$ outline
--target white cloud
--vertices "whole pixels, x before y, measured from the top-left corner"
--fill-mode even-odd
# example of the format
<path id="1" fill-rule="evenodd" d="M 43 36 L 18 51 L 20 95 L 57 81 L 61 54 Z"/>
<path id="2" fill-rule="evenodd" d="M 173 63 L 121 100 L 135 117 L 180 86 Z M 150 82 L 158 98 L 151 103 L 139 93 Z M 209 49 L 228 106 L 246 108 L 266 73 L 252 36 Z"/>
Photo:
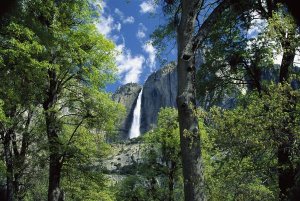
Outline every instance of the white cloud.
<path id="1" fill-rule="evenodd" d="M 144 25 L 143 23 L 139 23 L 138 31 L 136 35 L 138 39 L 141 39 L 146 37 L 146 33 L 144 33 L 148 30 L 147 29 Z"/>
<path id="2" fill-rule="evenodd" d="M 123 44 L 118 45 L 116 48 L 120 53 L 116 58 L 118 68 L 118 72 L 123 84 L 130 83 L 130 82 L 135 83 L 139 82 L 140 77 L 142 72 L 143 64 L 145 60 L 144 56 L 140 55 L 132 56 L 131 51 L 125 48 L 125 44 L 123 41 Z"/>
<path id="3" fill-rule="evenodd" d="M 124 13 L 117 8 L 115 8 L 114 12 L 118 15 L 121 21 L 125 24 L 130 24 L 134 23 L 135 19 L 133 16 L 125 17 Z"/>
<path id="4" fill-rule="evenodd" d="M 152 43 L 152 41 L 148 41 L 147 43 L 142 46 L 143 50 L 148 54 L 148 59 L 147 57 L 146 61 L 149 65 L 151 73 L 152 72 L 154 71 L 156 63 L 155 58 L 156 60 L 156 54 L 157 50 L 155 48 Z"/>
<path id="5" fill-rule="evenodd" d="M 113 31 L 115 31 L 120 32 L 120 31 L 122 27 L 121 23 L 115 21 L 111 15 L 105 16 L 107 15 L 102 14 L 99 20 L 99 21 L 96 25 L 97 28 L 99 32 L 107 37 L 112 38 L 111 33 Z"/>
<path id="6" fill-rule="evenodd" d="M 141 39 L 144 38 L 145 38 L 146 35 L 145 32 L 141 31 L 143 30 L 138 30 L 137 35 L 136 33 L 137 38 Z"/>
<path id="7" fill-rule="evenodd" d="M 116 7 L 114 11 L 120 18 L 124 18 L 124 16 L 123 12 L 122 12 L 117 8 Z"/>
<path id="8" fill-rule="evenodd" d="M 142 39 L 146 37 L 146 33 L 144 33 L 148 30 L 147 29 L 143 23 L 139 23 L 138 33 L 137 31 L 136 36 L 138 39 Z"/>
<path id="9" fill-rule="evenodd" d="M 110 16 L 106 16 L 108 17 L 101 16 L 100 22 L 96 24 L 97 28 L 99 32 L 106 36 L 110 36 L 109 35 L 115 26 L 113 18 Z"/>
<path id="10" fill-rule="evenodd" d="M 143 13 L 155 13 L 157 6 L 153 0 L 147 0 L 140 4 L 140 12 Z"/>
<path id="11" fill-rule="evenodd" d="M 139 82 L 145 60 L 144 56 L 139 54 L 137 55 L 132 55 L 131 51 L 126 48 L 124 39 L 120 33 L 118 35 L 113 32 L 114 31 L 120 32 L 122 25 L 120 22 L 124 23 L 134 23 L 135 19 L 131 16 L 125 18 L 124 14 L 117 8 L 113 11 L 119 16 L 119 20 L 115 19 L 105 11 L 106 4 L 97 0 L 96 5 L 100 7 L 99 10 L 101 16 L 98 23 L 96 24 L 98 31 L 107 37 L 113 40 L 117 43 L 121 39 L 120 36 L 123 38 L 123 42 L 116 46 L 116 50 L 120 52 L 120 54 L 116 55 L 116 61 L 118 68 L 118 73 L 120 77 L 122 84 L 130 83 L 131 82 L 135 82 L 135 83 Z"/>
<path id="12" fill-rule="evenodd" d="M 121 29 L 121 23 L 116 23 L 115 25 L 115 29 L 118 31 L 122 30 Z"/>
<path id="13" fill-rule="evenodd" d="M 135 22 L 135 18 L 132 16 L 128 16 L 130 17 L 125 18 L 122 22 L 126 24 L 129 23 L 127 24 L 131 24 Z"/>

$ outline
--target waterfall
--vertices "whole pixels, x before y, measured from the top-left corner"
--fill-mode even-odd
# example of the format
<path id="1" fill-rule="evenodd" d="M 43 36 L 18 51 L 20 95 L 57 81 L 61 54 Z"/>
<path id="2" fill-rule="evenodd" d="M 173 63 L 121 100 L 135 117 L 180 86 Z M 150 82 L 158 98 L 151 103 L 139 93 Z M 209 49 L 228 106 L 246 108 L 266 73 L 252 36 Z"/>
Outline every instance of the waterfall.
<path id="1" fill-rule="evenodd" d="M 137 100 L 136 105 L 134 109 L 133 115 L 133 119 L 131 127 L 129 133 L 129 137 L 130 139 L 135 138 L 139 136 L 140 136 L 140 125 L 141 109 L 141 105 L 142 93 L 143 89 L 140 90 Z"/>

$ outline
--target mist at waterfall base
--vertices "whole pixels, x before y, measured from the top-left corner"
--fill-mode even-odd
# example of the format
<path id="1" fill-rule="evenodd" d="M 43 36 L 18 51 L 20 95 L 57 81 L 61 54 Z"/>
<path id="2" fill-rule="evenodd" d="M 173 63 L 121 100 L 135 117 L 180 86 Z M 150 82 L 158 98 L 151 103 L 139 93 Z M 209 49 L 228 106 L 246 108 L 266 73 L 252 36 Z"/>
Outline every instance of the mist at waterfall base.
<path id="1" fill-rule="evenodd" d="M 129 133 L 129 137 L 130 139 L 135 138 L 139 136 L 140 136 L 140 130 L 141 114 L 141 105 L 142 93 L 143 89 L 140 90 L 137 100 L 136 105 L 134 109 L 133 115 L 133 119 L 131 127 Z"/>

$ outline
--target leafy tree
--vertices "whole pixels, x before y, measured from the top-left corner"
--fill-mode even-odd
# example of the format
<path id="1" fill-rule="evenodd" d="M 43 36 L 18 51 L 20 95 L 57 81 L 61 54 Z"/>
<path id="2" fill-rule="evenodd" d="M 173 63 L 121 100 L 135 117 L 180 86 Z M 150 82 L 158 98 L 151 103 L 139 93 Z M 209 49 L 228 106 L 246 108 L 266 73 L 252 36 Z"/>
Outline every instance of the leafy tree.
<path id="1" fill-rule="evenodd" d="M 117 200 L 167 200 L 171 201 L 178 200 L 183 200 L 182 163 L 181 165 L 180 148 L 180 144 L 178 118 L 177 110 L 173 108 L 162 108 L 159 113 L 158 118 L 158 123 L 157 127 L 147 133 L 143 137 L 143 145 L 141 149 L 142 155 L 141 161 L 137 166 L 136 175 L 127 177 L 116 186 L 116 194 Z"/>
<path id="2" fill-rule="evenodd" d="M 64 196 L 60 188 L 60 182 L 63 172 L 64 164 L 70 163 L 69 159 L 80 159 L 87 158 L 91 160 L 96 155 L 95 151 L 91 156 L 90 147 L 86 145 L 92 142 L 98 142 L 97 146 L 103 143 L 104 139 L 95 137 L 102 135 L 109 135 L 119 118 L 118 112 L 123 110 L 120 106 L 111 101 L 109 94 L 104 92 L 105 84 L 113 80 L 116 70 L 113 58 L 115 54 L 113 43 L 107 40 L 96 30 L 93 16 L 95 12 L 91 8 L 90 1 L 27 1 L 23 0 L 20 8 L 21 14 L 8 19 L 6 25 L 1 30 L 1 55 L 0 60 L 1 74 L 4 78 L 0 90 L 4 105 L 4 114 L 12 120 L 8 124 L 2 126 L 3 130 L 4 148 L 7 152 L 6 157 L 6 164 L 11 170 L 7 180 L 9 201 L 15 198 L 12 183 L 16 183 L 13 179 L 14 166 L 11 150 L 17 155 L 20 148 L 23 162 L 26 154 L 23 150 L 23 143 L 26 150 L 29 146 L 29 142 L 21 143 L 21 148 L 14 142 L 15 130 L 20 129 L 19 136 L 28 139 L 28 129 L 31 130 L 31 120 L 33 111 L 41 112 L 42 108 L 44 117 L 41 119 L 44 123 L 41 130 L 46 133 L 48 139 L 49 159 L 49 173 L 48 200 L 62 200 Z M 25 119 L 28 123 L 28 128 L 22 129 L 21 122 Z M 101 147 L 97 147 L 98 152 L 103 149 Z M 13 127 L 9 125 L 16 125 L 21 127 Z"/>
<path id="3" fill-rule="evenodd" d="M 182 0 L 180 1 L 165 1 L 166 6 L 169 6 L 175 12 L 171 12 L 171 16 L 175 13 L 175 17 L 170 19 L 176 19 L 176 21 L 171 20 L 177 27 L 176 31 L 177 35 L 177 50 L 178 54 L 177 59 L 178 87 L 177 105 L 178 107 L 180 135 L 182 162 L 183 167 L 184 183 L 185 200 L 204 200 L 205 198 L 203 189 L 204 185 L 202 169 L 202 165 L 200 139 L 197 117 L 194 112 L 196 108 L 195 81 L 195 74 L 196 70 L 195 65 L 195 50 L 194 37 L 196 32 L 195 27 L 197 17 L 203 4 L 203 1 L 190 1 Z"/>
<path id="4" fill-rule="evenodd" d="M 134 176 L 129 176 L 116 185 L 116 200 L 120 201 L 124 200 L 135 201 L 145 201 L 151 199 L 151 197 L 147 196 L 147 195 L 145 187 L 145 181 L 141 177 L 136 175 L 137 176 L 132 175 Z"/>
<path id="5" fill-rule="evenodd" d="M 203 6 L 210 2 L 204 1 L 165 1 L 165 13 L 169 16 L 167 26 L 158 28 L 160 29 L 153 35 L 159 39 L 168 36 L 176 31 L 177 41 L 177 50 L 178 54 L 177 59 L 178 87 L 178 93 L 177 102 L 179 118 L 183 170 L 185 189 L 185 200 L 206 200 L 203 192 L 204 186 L 203 175 L 201 161 L 201 144 L 196 113 L 196 95 L 195 90 L 196 86 L 195 79 L 196 74 L 195 57 L 197 52 L 206 36 L 211 30 L 212 25 L 217 22 L 217 21 L 225 10 L 230 8 L 234 1 L 228 0 L 213 2 L 214 3 L 220 3 L 211 13 L 207 19 L 200 26 L 198 22 L 202 12 L 200 11 L 208 11 Z M 174 23 L 174 31 L 170 31 L 170 26 L 168 25 Z M 164 32 L 163 28 L 167 28 Z"/>
<path id="6" fill-rule="evenodd" d="M 166 189 L 162 196 L 167 200 L 172 201 L 176 200 L 180 200 L 182 195 L 180 190 L 182 186 L 181 180 L 182 174 L 181 175 L 182 167 L 180 156 L 180 143 L 178 126 L 178 119 L 177 110 L 173 108 L 162 108 L 159 113 L 158 118 L 158 124 L 156 128 L 145 135 L 145 139 L 146 147 L 144 152 L 145 158 L 143 163 L 144 169 L 149 169 L 150 166 L 152 168 L 146 171 L 148 178 L 157 177 L 161 178 L 161 188 Z"/>
<path id="7" fill-rule="evenodd" d="M 28 13 L 37 17 L 34 22 L 37 27 L 45 27 L 45 32 L 40 34 L 42 38 L 46 35 L 48 39 L 46 40 L 44 59 L 50 63 L 46 71 L 47 76 L 43 90 L 44 98 L 42 102 L 45 116 L 46 133 L 47 133 L 49 148 L 49 175 L 48 200 L 59 200 L 63 199 L 63 193 L 60 188 L 60 183 L 63 165 L 68 158 L 73 157 L 74 153 L 69 153 L 71 144 L 73 144 L 79 134 L 93 134 L 93 132 L 80 133 L 80 128 L 88 126 L 89 130 L 96 129 L 95 132 L 109 132 L 107 121 L 113 122 L 119 109 L 116 104 L 109 101 L 109 96 L 103 92 L 103 88 L 107 82 L 112 80 L 115 69 L 113 59 L 114 53 L 113 48 L 113 44 L 98 33 L 93 22 L 91 9 L 88 1 L 81 1 L 63 2 L 49 1 L 45 2 L 35 1 L 28 4 Z M 111 104 L 106 109 L 107 104 Z"/>
<path id="8" fill-rule="evenodd" d="M 219 102 L 227 95 L 238 96 L 240 90 L 239 87 L 245 88 L 246 85 L 250 90 L 257 90 L 261 95 L 264 93 L 270 94 L 268 86 L 271 80 L 277 81 L 282 84 L 289 80 L 289 76 L 293 71 L 293 63 L 296 49 L 299 45 L 299 41 L 297 37 L 297 27 L 294 21 L 287 11 L 285 6 L 277 4 L 275 1 L 268 1 L 266 7 L 258 1 L 249 7 L 246 2 L 245 6 L 242 5 L 239 9 L 235 11 L 240 17 L 240 23 L 233 23 L 232 27 L 230 23 L 216 24 L 223 32 L 214 31 L 208 34 L 208 46 L 210 49 L 205 53 L 207 60 L 199 74 L 199 88 L 202 95 L 207 94 L 213 98 L 216 94 Z M 283 200 L 290 196 L 288 189 L 292 188 L 293 182 L 296 176 L 294 172 L 293 168 L 279 168 L 282 167 L 292 167 L 290 159 L 291 152 L 286 150 L 291 150 L 292 144 L 296 142 L 291 137 L 289 143 L 283 141 L 278 144 L 278 152 L 279 167 L 278 171 L 280 191 L 280 199 Z M 247 27 L 251 26 L 252 17 L 249 8 L 251 8 L 258 12 L 260 18 L 265 20 L 267 25 L 264 31 L 258 35 L 256 39 L 250 39 L 243 32 L 248 31 Z M 273 54 L 274 51 L 283 52 L 283 58 L 279 70 L 272 64 Z M 294 110 L 293 98 L 292 97 L 289 106 L 285 105 L 281 105 L 286 111 Z M 283 128 L 282 132 L 288 136 L 293 135 L 291 131 Z M 232 16 L 227 15 L 225 10 L 224 20 L 231 22 Z M 268 74 L 273 76 L 267 80 L 263 74 Z M 214 104 L 214 102 L 209 99 L 210 103 Z M 291 123 L 285 122 L 286 126 Z M 230 27 L 229 31 L 226 27 Z M 224 49 L 226 51 L 219 51 Z"/>
<path id="9" fill-rule="evenodd" d="M 280 188 L 278 179 L 275 175 L 282 167 L 280 161 L 277 156 L 277 149 L 279 144 L 283 141 L 288 141 L 290 137 L 281 131 L 288 119 L 293 118 L 292 122 L 288 127 L 293 130 L 293 135 L 296 139 L 299 138 L 299 119 L 297 109 L 293 111 L 288 111 L 281 105 L 285 105 L 289 100 L 285 93 L 290 93 L 295 99 L 297 105 L 299 105 L 299 91 L 293 89 L 287 84 L 278 86 L 273 84 L 269 89 L 273 94 L 264 94 L 260 96 L 256 93 L 252 93 L 244 97 L 237 108 L 229 110 L 218 108 L 212 108 L 206 121 L 209 125 L 205 139 L 208 143 L 204 142 L 206 163 L 209 167 L 206 173 L 208 184 L 209 195 L 216 200 L 222 199 L 231 200 L 263 200 L 278 200 Z M 290 151 L 290 155 L 293 166 L 293 170 L 297 172 L 299 163 L 298 158 L 299 146 L 296 142 Z M 291 192 L 297 193 L 298 178 L 294 176 Z M 297 194 L 290 194 L 288 200 L 296 200 Z M 289 116 L 293 113 L 293 117 Z M 226 188 L 226 193 L 223 192 Z"/>
<path id="10" fill-rule="evenodd" d="M 1 77 L 0 96 L 4 103 L 3 110 L 5 115 L 6 121 L 1 120 L 1 142 L 3 145 L 4 155 L 6 166 L 7 182 L 7 200 L 22 199 L 24 193 L 21 187 L 24 173 L 28 170 L 28 163 L 26 157 L 30 147 L 35 138 L 32 133 L 34 127 L 33 118 L 37 114 L 39 101 L 42 96 L 40 86 L 42 86 L 44 77 L 43 70 L 48 63 L 42 62 L 37 58 L 43 53 L 43 46 L 39 43 L 35 34 L 27 27 L 23 25 L 15 18 L 11 17 L 9 22 L 6 23 L 5 26 L 1 27 L 0 64 Z"/>

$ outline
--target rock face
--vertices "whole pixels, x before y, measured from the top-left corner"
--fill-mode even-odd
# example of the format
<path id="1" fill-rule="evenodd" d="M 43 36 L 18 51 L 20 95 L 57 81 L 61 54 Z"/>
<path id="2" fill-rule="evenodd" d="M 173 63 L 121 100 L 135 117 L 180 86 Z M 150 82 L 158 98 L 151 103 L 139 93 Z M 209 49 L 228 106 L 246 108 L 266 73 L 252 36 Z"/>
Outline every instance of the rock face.
<path id="1" fill-rule="evenodd" d="M 143 87 L 142 99 L 141 108 L 141 124 L 140 128 L 141 134 L 143 134 L 156 126 L 157 124 L 158 113 L 161 107 L 176 107 L 177 85 L 177 74 L 176 67 L 175 63 L 170 63 L 159 70 L 151 74 L 146 81 Z M 120 129 L 120 139 L 127 139 L 129 138 L 128 134 L 132 123 L 133 115 L 133 111 L 135 107 L 137 100 L 138 95 L 142 87 L 137 84 L 133 83 L 129 83 L 120 87 L 113 95 L 113 100 L 124 105 L 126 108 L 126 117 L 124 120 Z"/>
<path id="2" fill-rule="evenodd" d="M 161 69 L 156 72 L 150 75 L 146 81 L 143 88 L 141 112 L 141 125 L 140 129 L 142 134 L 148 131 L 152 128 L 156 126 L 157 124 L 158 113 L 161 107 L 176 107 L 177 85 L 177 74 L 176 67 L 175 63 L 171 63 L 161 68 Z"/>
<path id="3" fill-rule="evenodd" d="M 125 143 L 113 144 L 111 144 L 113 152 L 108 158 L 103 161 L 103 166 L 106 172 L 109 174 L 124 175 L 134 173 L 137 167 L 138 163 L 142 162 L 142 148 L 145 146 L 139 142 L 129 141 Z"/>
<path id="4" fill-rule="evenodd" d="M 132 121 L 133 116 L 133 112 L 139 92 L 140 92 L 142 87 L 139 85 L 135 83 L 128 83 L 118 88 L 117 91 L 113 94 L 112 99 L 115 101 L 124 105 L 126 109 L 126 113 L 125 118 L 121 125 L 120 130 L 120 138 L 123 139 L 127 139 L 128 137 L 128 132 L 129 132 Z"/>

